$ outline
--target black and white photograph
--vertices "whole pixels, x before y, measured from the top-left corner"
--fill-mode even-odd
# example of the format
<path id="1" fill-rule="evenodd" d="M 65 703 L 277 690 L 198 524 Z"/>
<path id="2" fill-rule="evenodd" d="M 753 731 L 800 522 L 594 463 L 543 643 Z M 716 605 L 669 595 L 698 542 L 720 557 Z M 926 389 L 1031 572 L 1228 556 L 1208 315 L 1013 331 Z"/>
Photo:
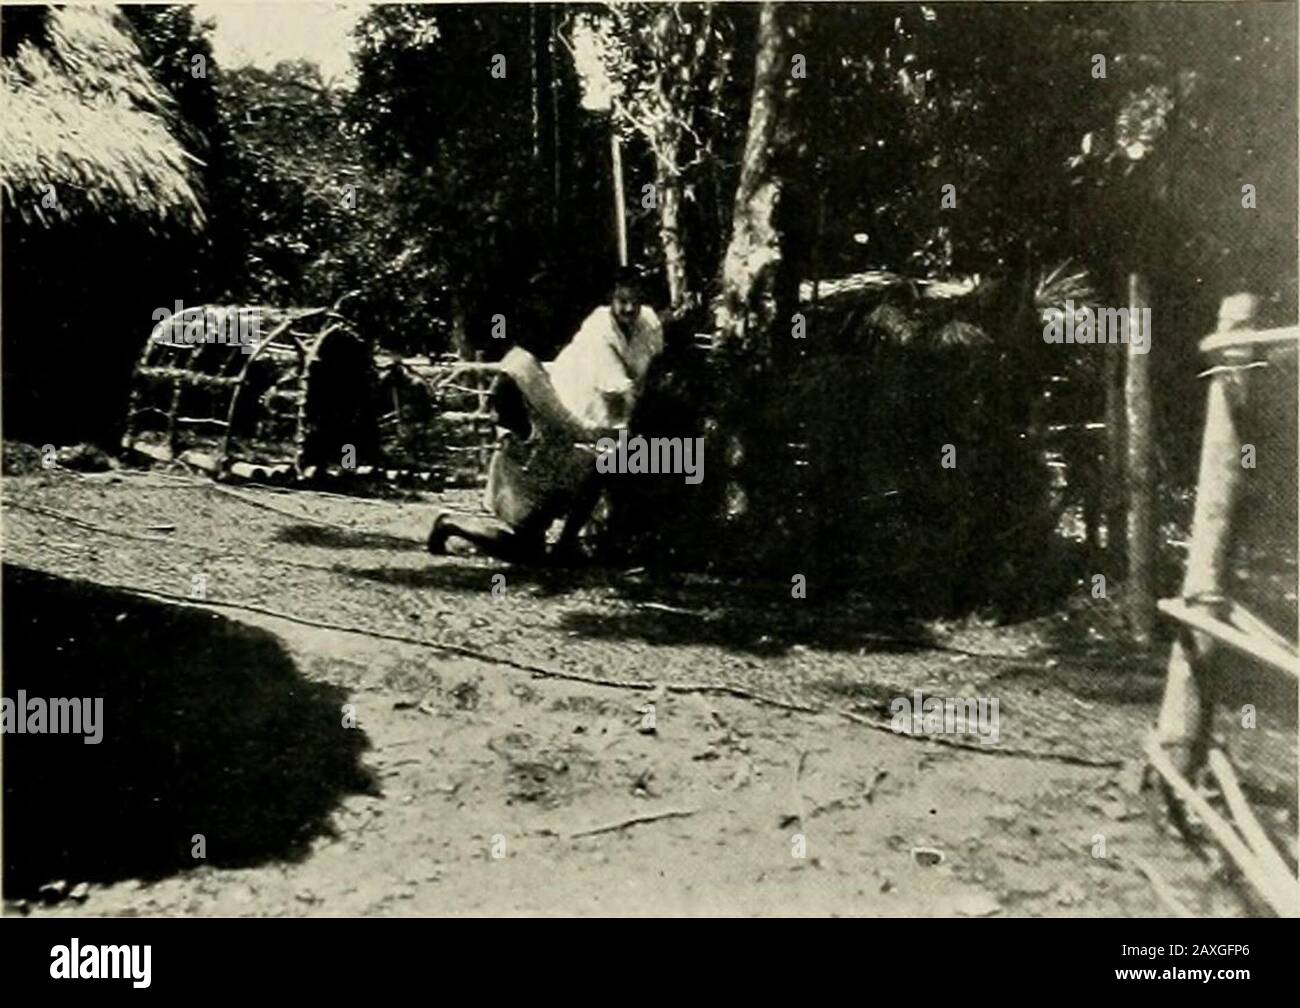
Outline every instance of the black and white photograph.
<path id="1" fill-rule="evenodd" d="M 22 973 L 154 989 L 148 945 L 97 945 L 77 925 L 142 926 L 124 918 L 1040 918 L 1124 921 L 1086 962 L 1116 988 L 1150 979 L 1211 985 L 1223 995 L 1254 975 L 1247 919 L 1300 916 L 1297 378 L 1297 6 L 1296 2 L 397 3 L 207 0 L 192 4 L 0 4 L 0 305 L 3 918 L 50 939 Z"/>

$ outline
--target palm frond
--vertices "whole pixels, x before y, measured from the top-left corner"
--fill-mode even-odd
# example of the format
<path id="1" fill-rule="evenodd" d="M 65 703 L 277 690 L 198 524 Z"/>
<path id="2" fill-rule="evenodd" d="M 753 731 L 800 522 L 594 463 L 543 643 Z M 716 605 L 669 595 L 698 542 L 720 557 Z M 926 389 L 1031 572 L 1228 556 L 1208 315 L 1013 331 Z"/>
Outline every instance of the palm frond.
<path id="1" fill-rule="evenodd" d="M 951 319 L 937 330 L 933 338 L 935 345 L 945 348 L 980 346 L 992 345 L 993 340 L 980 325 L 961 319 Z"/>
<path id="2" fill-rule="evenodd" d="M 1096 297 L 1087 269 L 1078 269 L 1071 273 L 1072 263 L 1068 260 L 1040 275 L 1034 291 L 1034 307 L 1039 313 L 1052 309 L 1064 310 L 1064 306 L 1067 299 L 1081 305 L 1092 300 Z"/>
<path id="3" fill-rule="evenodd" d="M 878 331 L 886 341 L 905 346 L 911 344 L 917 340 L 921 332 L 921 326 L 915 312 L 885 300 L 865 315 L 867 324 Z"/>

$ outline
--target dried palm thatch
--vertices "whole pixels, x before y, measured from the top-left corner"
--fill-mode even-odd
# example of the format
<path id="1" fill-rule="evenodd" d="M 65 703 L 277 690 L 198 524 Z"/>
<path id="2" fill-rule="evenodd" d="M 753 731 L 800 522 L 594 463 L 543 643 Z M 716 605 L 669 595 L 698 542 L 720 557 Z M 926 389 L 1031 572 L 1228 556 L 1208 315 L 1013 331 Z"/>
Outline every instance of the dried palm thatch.
<path id="1" fill-rule="evenodd" d="M 910 277 L 887 270 L 872 270 L 844 277 L 800 284 L 800 300 L 840 321 L 842 330 L 855 331 L 861 323 L 887 343 L 904 346 L 944 348 L 982 346 L 993 342 L 986 328 L 988 312 L 998 292 L 999 282 L 976 274 L 943 279 Z M 1038 277 L 1031 294 L 1034 309 L 1039 313 L 1064 305 L 1068 298 L 1081 305 L 1094 297 L 1086 270 L 1071 271 L 1071 264 L 1065 261 Z"/>
<path id="2" fill-rule="evenodd" d="M 170 99 L 148 73 L 136 45 L 112 9 L 69 7 L 49 10 L 41 36 L 21 42 L 12 57 L 0 59 L 0 93 L 4 111 L 0 118 L 0 199 L 25 221 L 65 219 L 87 211 L 115 220 L 121 214 L 157 222 L 178 221 L 196 230 L 204 219 L 191 174 L 194 160 L 169 130 Z"/>

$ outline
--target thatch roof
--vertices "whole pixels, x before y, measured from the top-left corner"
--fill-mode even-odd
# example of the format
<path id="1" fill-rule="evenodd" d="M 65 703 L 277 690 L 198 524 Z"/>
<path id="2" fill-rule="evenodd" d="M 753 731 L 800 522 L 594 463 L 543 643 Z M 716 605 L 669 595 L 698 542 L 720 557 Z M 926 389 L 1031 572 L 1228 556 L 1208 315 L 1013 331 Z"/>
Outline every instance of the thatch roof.
<path id="1" fill-rule="evenodd" d="M 23 42 L 11 58 L 0 59 L 0 192 L 4 203 L 25 220 L 70 217 L 88 211 L 108 216 L 141 216 L 159 221 L 177 219 L 196 229 L 204 219 L 189 172 L 196 162 L 167 128 L 170 100 L 148 72 L 136 45 L 111 8 L 70 7 L 49 10 L 43 39 Z M 40 205 L 51 183 L 55 188 L 56 206 Z"/>

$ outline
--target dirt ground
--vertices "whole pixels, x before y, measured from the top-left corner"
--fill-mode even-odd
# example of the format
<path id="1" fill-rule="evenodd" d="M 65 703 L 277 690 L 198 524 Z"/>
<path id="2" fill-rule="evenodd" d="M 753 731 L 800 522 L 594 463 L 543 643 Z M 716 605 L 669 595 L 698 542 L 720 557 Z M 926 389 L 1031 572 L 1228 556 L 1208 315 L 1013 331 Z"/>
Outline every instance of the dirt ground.
<path id="1" fill-rule="evenodd" d="M 1160 885 L 1195 915 L 1244 916 L 1257 909 L 1215 856 L 1195 853 L 1165 824 L 1154 794 L 1137 791 L 1134 758 L 1161 696 L 1159 669 L 1120 663 L 1101 646 L 1061 648 L 1052 620 L 1010 627 L 906 623 L 865 603 L 801 610 L 784 585 L 740 585 L 696 577 L 655 578 L 642 571 L 516 569 L 475 557 L 429 558 L 421 544 L 438 500 L 381 501 L 219 486 L 197 478 L 126 470 L 88 475 L 59 471 L 4 478 L 5 694 L 104 695 L 106 736 L 99 747 L 62 737 L 5 736 L 6 913 L 68 915 L 579 915 L 1168 916 Z M 907 736 L 888 730 L 890 697 L 997 696 L 1001 739 Z"/>

